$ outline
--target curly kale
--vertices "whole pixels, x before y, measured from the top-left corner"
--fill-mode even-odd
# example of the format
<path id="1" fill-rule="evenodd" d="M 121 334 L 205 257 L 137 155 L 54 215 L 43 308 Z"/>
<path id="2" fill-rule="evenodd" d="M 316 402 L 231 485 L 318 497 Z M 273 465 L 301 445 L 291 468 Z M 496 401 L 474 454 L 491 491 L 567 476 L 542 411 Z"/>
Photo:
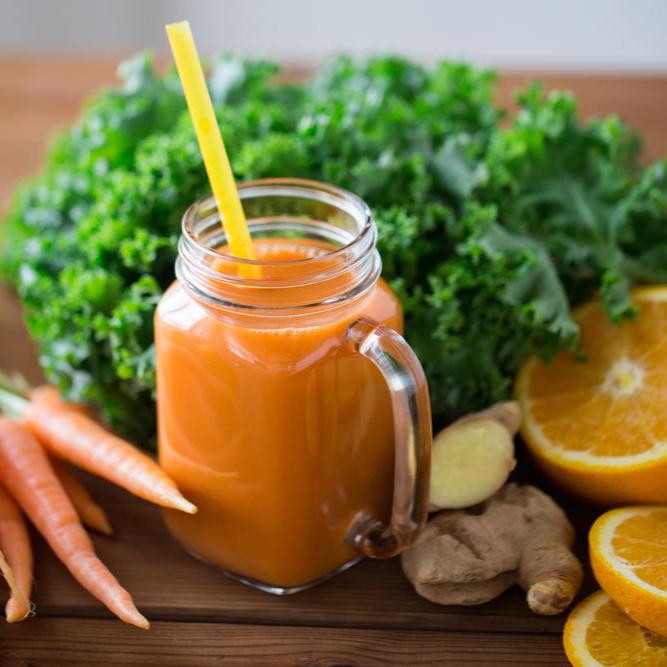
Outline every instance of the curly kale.
<path id="1" fill-rule="evenodd" d="M 446 420 L 509 395 L 515 369 L 530 351 L 547 358 L 564 348 L 576 348 L 579 333 L 569 314 L 571 306 L 599 292 L 613 322 L 634 315 L 627 291 L 635 283 L 667 282 L 667 161 L 641 166 L 637 137 L 616 117 L 580 121 L 573 97 L 532 86 L 518 94 L 519 112 L 507 123 L 501 123 L 506 113 L 492 104 L 494 73 L 449 61 L 427 68 L 393 56 L 360 61 L 339 56 L 303 85 L 284 83 L 272 63 L 221 56 L 211 62 L 209 86 L 238 179 L 285 175 L 320 179 L 349 189 L 369 201 L 378 223 L 385 275 L 401 299 L 406 315 L 406 335 L 427 370 L 435 417 Z M 39 344 L 44 373 L 70 398 L 99 406 L 105 419 L 122 433 L 147 443 L 153 437 L 155 377 L 152 319 L 153 308 L 172 279 L 181 212 L 207 191 L 204 170 L 177 78 L 172 70 L 158 76 L 148 55 L 142 55 L 120 66 L 121 86 L 104 91 L 89 104 L 78 122 L 54 142 L 41 175 L 18 190 L 4 227 L 3 269 L 21 294 L 30 331 Z"/>

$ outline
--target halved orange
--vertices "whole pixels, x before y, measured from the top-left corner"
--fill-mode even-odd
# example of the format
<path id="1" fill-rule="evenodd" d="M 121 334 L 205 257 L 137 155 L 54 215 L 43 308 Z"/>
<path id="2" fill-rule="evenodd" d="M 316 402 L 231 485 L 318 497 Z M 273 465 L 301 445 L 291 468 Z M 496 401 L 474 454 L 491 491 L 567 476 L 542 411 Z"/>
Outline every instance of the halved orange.
<path id="1" fill-rule="evenodd" d="M 667 637 L 667 506 L 637 506 L 616 509 L 602 515 L 594 522 L 589 535 L 589 545 L 592 568 L 598 582 L 605 591 L 633 620 L 652 631 Z"/>
<path id="2" fill-rule="evenodd" d="M 665 667 L 667 663 L 667 639 L 647 630 L 635 622 L 622 611 L 606 593 L 598 591 L 581 602 L 570 614 L 564 627 L 563 638 L 564 649 L 571 664 L 576 667 Z"/>
<path id="3" fill-rule="evenodd" d="M 563 351 L 550 363 L 544 363 L 534 357 L 527 360 L 518 374 L 516 393 L 523 410 L 522 436 L 538 464 L 555 483 L 591 502 L 608 505 L 640 503 L 667 503 L 667 286 L 634 289 L 632 298 L 639 311 L 637 318 L 615 326 L 608 319 L 599 302 L 591 302 L 575 310 L 573 315 L 580 328 L 583 362 L 571 351 Z"/>

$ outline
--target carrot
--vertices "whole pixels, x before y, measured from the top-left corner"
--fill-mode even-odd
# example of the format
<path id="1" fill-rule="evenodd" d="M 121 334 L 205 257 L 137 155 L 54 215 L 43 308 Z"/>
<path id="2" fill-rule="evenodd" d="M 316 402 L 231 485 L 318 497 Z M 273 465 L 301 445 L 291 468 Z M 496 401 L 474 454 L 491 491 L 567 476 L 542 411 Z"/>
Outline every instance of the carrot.
<path id="1" fill-rule="evenodd" d="M 113 535 L 113 529 L 103 508 L 95 502 L 84 485 L 68 466 L 54 457 L 50 457 L 50 464 L 73 505 L 83 524 L 106 535 Z"/>
<path id="2" fill-rule="evenodd" d="M 54 387 L 46 386 L 34 390 L 26 410 L 23 415 L 23 421 L 51 453 L 81 468 L 105 478 L 138 496 L 156 504 L 194 514 L 198 509 L 183 497 L 173 481 L 151 458 L 120 438 L 110 433 L 83 411 L 80 406 L 63 401 Z"/>
<path id="3" fill-rule="evenodd" d="M 31 546 L 26 524 L 19 508 L 2 486 L 0 486 L 0 552 L 4 562 L 0 562 L 0 568 L 10 587 L 11 593 L 5 609 L 7 621 L 11 623 L 23 620 L 28 616 L 31 608 L 29 598 L 31 591 L 32 581 L 33 559 Z"/>
<path id="4" fill-rule="evenodd" d="M 45 452 L 31 433 L 21 425 L 5 417 L 0 417 L 0 480 L 15 499 L 77 581 L 121 619 L 126 622 L 145 629 L 149 628 L 149 622 L 136 608 L 130 595 L 97 557 L 89 537 L 80 522 L 73 506 L 53 471 Z"/>

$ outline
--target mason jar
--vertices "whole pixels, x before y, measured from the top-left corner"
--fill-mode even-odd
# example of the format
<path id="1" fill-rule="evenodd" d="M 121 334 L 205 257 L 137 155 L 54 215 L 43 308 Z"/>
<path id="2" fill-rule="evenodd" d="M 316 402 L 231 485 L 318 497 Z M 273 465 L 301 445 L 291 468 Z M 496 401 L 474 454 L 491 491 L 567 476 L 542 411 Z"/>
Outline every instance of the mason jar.
<path id="1" fill-rule="evenodd" d="M 239 189 L 257 259 L 231 257 L 214 199 L 197 200 L 184 214 L 175 281 L 161 299 L 155 315 L 159 444 L 160 463 L 199 510 L 195 516 L 166 510 L 167 527 L 189 552 L 243 581 L 273 593 L 293 593 L 315 584 L 357 562 L 362 556 L 383 557 L 395 555 L 412 542 L 426 518 L 431 444 L 431 423 L 427 384 L 418 360 L 401 335 L 403 319 L 399 301 L 381 277 L 381 261 L 376 246 L 376 227 L 367 204 L 353 194 L 322 183 L 293 179 L 270 179 L 241 184 Z"/>

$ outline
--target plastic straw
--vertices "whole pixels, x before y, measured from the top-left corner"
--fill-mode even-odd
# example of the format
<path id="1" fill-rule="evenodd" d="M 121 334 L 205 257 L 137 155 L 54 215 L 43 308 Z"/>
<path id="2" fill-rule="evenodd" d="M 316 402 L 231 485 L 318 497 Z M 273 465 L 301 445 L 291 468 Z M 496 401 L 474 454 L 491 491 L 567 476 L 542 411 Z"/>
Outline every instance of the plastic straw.
<path id="1" fill-rule="evenodd" d="M 181 81 L 211 187 L 219 210 L 231 253 L 235 257 L 250 259 L 255 259 L 254 249 L 232 171 L 222 137 L 217 122 L 201 64 L 188 21 L 184 21 L 167 25 L 166 30 L 178 73 Z"/>

